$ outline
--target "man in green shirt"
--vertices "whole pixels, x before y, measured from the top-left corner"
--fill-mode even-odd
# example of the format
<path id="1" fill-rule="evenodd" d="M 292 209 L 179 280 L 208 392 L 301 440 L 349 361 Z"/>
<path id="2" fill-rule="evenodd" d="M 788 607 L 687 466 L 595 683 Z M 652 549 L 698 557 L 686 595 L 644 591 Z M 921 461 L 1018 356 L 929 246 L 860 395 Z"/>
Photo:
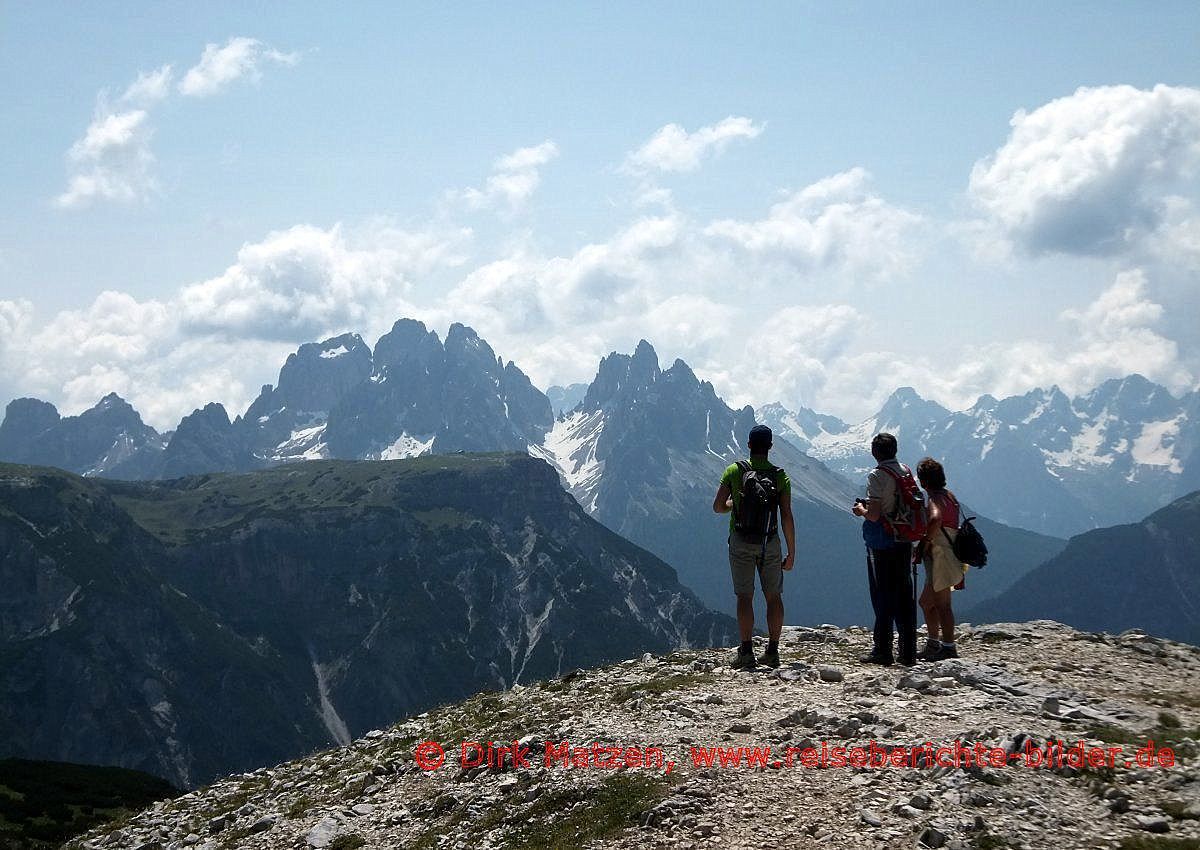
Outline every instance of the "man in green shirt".
<path id="1" fill-rule="evenodd" d="M 758 662 L 773 667 L 779 667 L 778 643 L 783 623 L 782 572 L 793 569 L 795 552 L 795 534 L 790 480 L 785 472 L 768 462 L 768 452 L 772 445 L 772 432 L 766 425 L 756 425 L 750 430 L 748 443 L 751 459 L 728 466 L 723 475 L 713 505 L 715 513 L 730 513 L 729 556 L 734 589 L 737 600 L 737 615 L 741 644 L 730 665 L 736 669 L 752 668 L 757 664 L 752 648 L 754 575 L 758 573 L 767 608 L 768 648 Z M 787 544 L 787 556 L 783 557 L 778 532 L 781 525 Z"/>

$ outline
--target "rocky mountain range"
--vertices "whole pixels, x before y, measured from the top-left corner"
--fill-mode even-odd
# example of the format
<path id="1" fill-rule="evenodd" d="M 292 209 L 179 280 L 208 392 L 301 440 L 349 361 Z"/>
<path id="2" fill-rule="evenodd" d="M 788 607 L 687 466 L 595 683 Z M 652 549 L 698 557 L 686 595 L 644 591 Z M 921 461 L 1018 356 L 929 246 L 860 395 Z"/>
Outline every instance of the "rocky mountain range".
<path id="1" fill-rule="evenodd" d="M 570 847 L 729 848 L 1045 848 L 1128 850 L 1193 847 L 1200 841 L 1200 649 L 1132 632 L 1113 635 L 1077 631 L 1052 622 L 965 627 L 960 638 L 962 657 L 907 671 L 857 663 L 871 638 L 864 628 L 786 628 L 782 640 L 783 667 L 739 672 L 725 666 L 726 654 L 705 649 L 645 656 L 467 700 L 383 726 L 345 746 L 228 778 L 74 840 L 68 850 L 142 847 L 265 850 L 433 848 L 499 850 Z M 463 741 L 518 748 L 519 759 L 467 745 Z M 889 756 L 883 767 L 871 747 Z M 1072 748 L 1087 747 L 1082 763 Z"/>
<path id="2" fill-rule="evenodd" d="M 182 787 L 309 752 L 444 702 L 650 651 L 726 644 L 735 637 L 732 620 L 710 611 L 680 585 L 672 568 L 589 518 L 561 488 L 554 468 L 525 454 L 442 455 L 393 463 L 322 461 L 239 474 L 210 474 L 161 482 L 123 482 L 28 466 L 0 464 L 0 691 L 0 743 L 4 755 L 125 766 L 163 776 Z"/>
<path id="3" fill-rule="evenodd" d="M 1050 616 L 1081 629 L 1113 631 L 1139 627 L 1154 634 L 1200 644 L 1200 490 L 1176 500 L 1140 522 L 1090 531 L 1071 539 L 1065 549 L 986 604 L 967 611 L 965 615 L 1019 620 Z"/>
<path id="4" fill-rule="evenodd" d="M 859 477 L 874 464 L 869 454 L 869 439 L 880 430 L 897 434 L 903 458 L 914 464 L 926 453 L 944 462 L 951 488 L 979 511 L 1004 523 L 1063 538 L 1097 527 L 1136 521 L 1200 485 L 1200 390 L 1175 399 L 1166 389 L 1136 375 L 1107 381 L 1088 394 L 1069 399 L 1057 386 L 999 400 L 985 394 L 968 410 L 952 412 L 906 388 L 897 390 L 874 416 L 854 425 L 804 409 L 795 413 L 776 403 L 759 409 L 759 416 L 804 450 L 846 476 Z"/>
<path id="5" fill-rule="evenodd" d="M 131 479 L 169 478 L 215 471 L 246 471 L 291 461 L 323 458 L 382 459 L 461 451 L 533 451 L 552 460 L 571 448 L 562 442 L 585 441 L 582 409 L 594 420 L 600 405 L 611 428 L 614 406 L 640 403 L 639 393 L 701 384 L 686 366 L 664 370 L 667 380 L 616 386 L 610 382 L 618 363 L 607 357 L 592 383 L 538 390 L 514 362 L 501 359 L 471 328 L 453 324 L 444 341 L 418 321 L 402 319 L 371 348 L 355 333 L 303 345 L 282 366 L 276 386 L 266 385 L 244 414 L 232 418 L 219 404 L 208 404 L 183 419 L 172 433 L 159 434 L 115 393 L 78 416 L 61 417 L 51 404 L 28 398 L 11 401 L 0 424 L 0 460 L 56 466 L 79 474 Z M 1178 398 L 1136 374 L 1071 399 L 1055 387 L 998 400 L 984 395 L 969 410 L 951 411 L 907 388 L 897 389 L 876 414 L 854 425 L 805 408 L 793 411 L 776 402 L 742 418 L 758 418 L 799 451 L 788 456 L 814 469 L 823 465 L 857 488 L 873 462 L 867 449 L 872 434 L 886 429 L 900 436 L 902 458 L 912 463 L 929 453 L 945 463 L 952 487 L 973 509 L 1001 523 L 1062 539 L 1093 528 L 1136 521 L 1200 485 L 1200 390 Z M 718 431 L 715 446 L 706 444 L 697 417 L 712 431 L 706 403 L 699 399 L 670 437 L 689 440 L 688 453 L 724 455 L 728 443 Z M 814 493 L 817 502 L 838 503 L 848 490 L 844 481 L 835 499 L 826 476 Z M 562 467 L 572 491 L 579 494 L 583 466 L 571 460 Z M 617 439 L 611 430 L 600 448 Z"/>
<path id="6" fill-rule="evenodd" d="M 144 423 L 138 413 L 114 392 L 104 397 L 92 408 L 77 416 L 62 417 L 54 406 L 38 399 L 24 398 L 13 400 L 7 405 L 4 418 L 0 423 L 0 460 L 18 463 L 53 466 L 83 475 L 136 479 L 158 477 L 169 438 Z"/>
<path id="7" fill-rule="evenodd" d="M 530 450 L 556 463 L 570 491 L 589 513 L 614 530 L 676 566 L 682 580 L 709 606 L 729 612 L 734 608 L 726 549 L 729 516 L 714 514 L 710 506 L 724 468 L 747 455 L 745 440 L 756 419 L 750 406 L 734 411 L 680 359 L 663 371 L 652 347 L 643 340 L 631 355 L 613 353 L 604 359 L 581 404 L 555 421 L 542 446 Z M 870 618 L 860 521 L 849 512 L 858 488 L 781 438 L 772 450 L 771 461 L 786 470 L 792 482 L 798 549 L 797 568 L 785 577 L 784 596 L 789 622 L 850 624 Z M 1060 549 L 1063 542 L 983 520 L 982 528 L 1003 568 L 981 572 L 972 578 L 972 595 L 980 598 L 995 593 Z"/>
<path id="8" fill-rule="evenodd" d="M 168 440 L 147 427 L 128 404 L 113 394 L 78 417 L 61 418 L 52 406 L 32 398 L 11 401 L 0 429 L 0 460 L 51 465 L 81 474 L 130 479 L 172 478 L 217 471 L 249 471 L 292 461 L 331 458 L 390 459 L 460 451 L 521 451 L 540 442 L 554 421 L 549 401 L 511 361 L 506 363 L 471 329 L 452 324 L 444 342 L 421 323 L 403 318 L 370 349 L 358 335 L 348 334 L 301 346 L 282 366 L 277 386 L 266 385 L 244 414 L 231 420 L 223 406 L 212 402 L 184 417 Z"/>
<path id="9" fill-rule="evenodd" d="M 168 478 L 218 471 L 245 471 L 297 461 L 328 458 L 383 459 L 464 451 L 526 451 L 556 465 L 565 485 L 590 515 L 671 564 L 709 607 L 733 611 L 725 549 L 729 519 L 711 513 L 711 500 L 724 468 L 746 454 L 744 442 L 756 416 L 750 407 L 734 411 L 680 359 L 664 371 L 651 344 L 643 340 L 632 354 L 613 353 L 603 359 L 591 383 L 555 389 L 555 402 L 535 388 L 513 362 L 501 360 L 471 329 L 453 324 L 444 343 L 420 322 L 401 320 L 371 348 L 354 334 L 303 345 L 282 365 L 277 386 L 266 385 L 246 413 L 231 421 L 221 404 L 209 404 L 184 418 L 164 446 L 146 437 L 123 467 L 114 469 L 90 456 L 62 456 L 43 421 L 57 421 L 57 413 L 42 401 L 20 400 L 11 403 L 1 432 L 23 435 L 21 446 L 41 447 L 33 459 L 26 448 L 17 458 L 115 477 Z M 797 569 L 785 581 L 785 598 L 791 622 L 861 623 L 870 616 L 859 524 L 847 510 L 862 487 L 861 475 L 852 482 L 780 438 L 771 456 L 791 476 L 800 550 Z M 971 595 L 980 599 L 998 592 L 1061 549 L 1063 541 L 982 520 L 998 568 L 979 573 L 971 581 Z M 128 443 L 132 425 L 98 431 L 91 443 L 94 456 L 116 454 L 109 446 Z M 119 407 L 136 419 L 128 405 L 111 396 L 98 406 Z M 96 419 L 94 410 L 63 423 Z"/>

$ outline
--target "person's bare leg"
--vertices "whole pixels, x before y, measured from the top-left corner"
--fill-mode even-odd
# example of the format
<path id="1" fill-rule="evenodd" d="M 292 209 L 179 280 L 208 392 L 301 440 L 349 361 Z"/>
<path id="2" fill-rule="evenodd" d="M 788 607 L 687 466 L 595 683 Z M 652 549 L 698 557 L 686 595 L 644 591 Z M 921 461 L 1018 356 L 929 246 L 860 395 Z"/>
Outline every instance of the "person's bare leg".
<path id="1" fill-rule="evenodd" d="M 931 585 L 925 584 L 919 599 L 919 603 L 924 615 L 927 627 L 927 638 L 934 640 L 940 640 L 943 634 L 940 613 L 937 603 L 936 595 L 933 591 Z"/>
<path id="2" fill-rule="evenodd" d="M 754 621 L 753 594 L 737 594 L 737 616 L 740 639 L 743 643 L 752 640 Z"/>
<path id="3" fill-rule="evenodd" d="M 943 642 L 950 643 L 955 642 L 955 628 L 956 622 L 951 603 L 951 588 L 936 593 L 936 610 Z"/>
<path id="4" fill-rule="evenodd" d="M 766 597 L 767 610 L 766 615 L 769 640 L 775 643 L 780 639 L 784 617 L 784 607 L 780 593 Z"/>

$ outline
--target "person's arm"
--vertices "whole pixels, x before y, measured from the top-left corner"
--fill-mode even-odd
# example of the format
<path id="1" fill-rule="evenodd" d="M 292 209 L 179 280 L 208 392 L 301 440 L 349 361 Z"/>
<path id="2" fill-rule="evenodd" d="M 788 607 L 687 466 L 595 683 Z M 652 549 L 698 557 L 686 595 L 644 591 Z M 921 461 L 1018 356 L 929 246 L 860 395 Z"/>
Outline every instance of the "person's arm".
<path id="1" fill-rule="evenodd" d="M 780 511 L 783 533 L 787 546 L 787 553 L 782 563 L 782 570 L 791 570 L 794 566 L 796 550 L 795 535 L 795 526 L 791 500 L 790 488 L 780 504 Z"/>
<path id="2" fill-rule="evenodd" d="M 877 467 L 868 474 L 867 487 L 867 504 L 856 503 L 852 513 L 872 522 L 877 522 L 883 517 L 883 498 L 888 495 L 887 483 L 891 480 L 884 477 L 888 473 Z"/>
<path id="3" fill-rule="evenodd" d="M 870 497 L 865 506 L 861 503 L 855 503 L 852 512 L 856 515 L 870 521 L 879 521 L 882 515 L 882 503 L 880 499 L 876 497 Z"/>
<path id="4" fill-rule="evenodd" d="M 719 487 L 713 502 L 713 512 L 720 514 L 728 513 L 732 510 L 731 489 L 728 484 L 722 483 Z"/>
<path id="5" fill-rule="evenodd" d="M 929 499 L 927 513 L 927 526 L 926 539 L 931 542 L 937 537 L 941 527 L 941 515 L 940 510 L 935 502 Z"/>

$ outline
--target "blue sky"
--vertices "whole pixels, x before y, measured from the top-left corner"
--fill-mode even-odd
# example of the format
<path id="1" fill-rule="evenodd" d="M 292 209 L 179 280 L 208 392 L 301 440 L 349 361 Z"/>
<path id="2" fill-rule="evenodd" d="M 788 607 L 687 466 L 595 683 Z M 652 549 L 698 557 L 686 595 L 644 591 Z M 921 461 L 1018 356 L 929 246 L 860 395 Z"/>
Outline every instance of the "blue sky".
<path id="1" fill-rule="evenodd" d="M 1054 382 L 1076 392 L 1115 374 L 1138 370 L 1182 393 L 1197 384 L 1200 227 L 1194 209 L 1200 153 L 1200 12 L 1194 3 L 1116 4 L 409 4 L 405 5 L 37 4 L 7 5 L 2 14 L 0 158 L 0 400 L 32 393 L 75 411 L 116 389 L 162 428 L 212 398 L 239 412 L 295 346 L 313 336 L 355 329 L 370 341 L 404 313 L 443 329 L 453 320 L 468 322 L 542 384 L 590 378 L 599 355 L 650 338 L 665 359 L 683 357 L 733 402 L 805 404 L 853 418 L 866 413 L 900 382 L 953 406 Z M 767 359 L 747 353 L 738 327 L 768 320 L 779 344 Z M 157 91 L 127 92 L 134 80 L 167 67 Z M 101 175 L 109 189 L 71 194 L 72 181 Z"/>

